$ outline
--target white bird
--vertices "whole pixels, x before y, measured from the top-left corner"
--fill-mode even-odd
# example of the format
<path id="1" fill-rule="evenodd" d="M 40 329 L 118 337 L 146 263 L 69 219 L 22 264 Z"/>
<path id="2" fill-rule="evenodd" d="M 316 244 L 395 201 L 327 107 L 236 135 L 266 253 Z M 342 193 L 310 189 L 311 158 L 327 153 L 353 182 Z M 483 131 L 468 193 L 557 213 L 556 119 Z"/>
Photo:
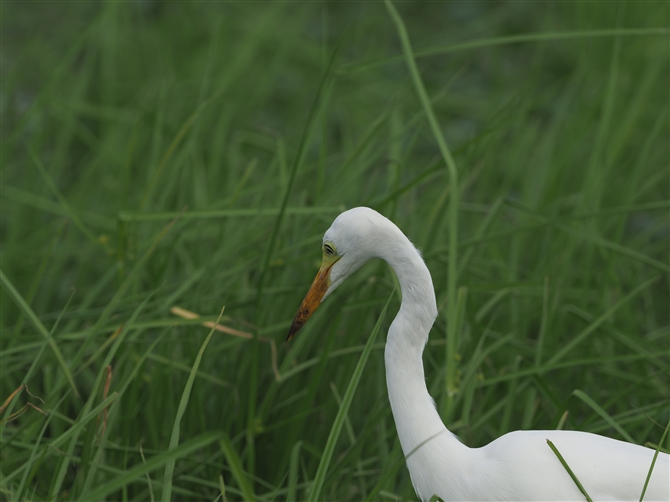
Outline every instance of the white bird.
<path id="1" fill-rule="evenodd" d="M 350 275 L 371 258 L 383 258 L 394 270 L 402 290 L 402 302 L 398 313 L 390 327 L 385 348 L 385 360 L 388 395 L 399 438 L 414 488 L 419 498 L 425 501 L 436 495 L 445 501 L 458 500 L 574 501 L 586 499 L 546 442 L 551 440 L 593 500 L 639 500 L 655 451 L 644 447 L 585 432 L 556 430 L 511 432 L 480 448 L 469 448 L 445 427 L 428 392 L 425 382 L 422 354 L 438 311 L 431 276 L 419 252 L 394 223 L 370 208 L 358 207 L 340 214 L 324 235 L 322 265 L 291 326 L 288 339 L 292 338 L 326 297 L 330 294 Z M 659 453 L 644 499 L 670 501 L 670 455 Z"/>

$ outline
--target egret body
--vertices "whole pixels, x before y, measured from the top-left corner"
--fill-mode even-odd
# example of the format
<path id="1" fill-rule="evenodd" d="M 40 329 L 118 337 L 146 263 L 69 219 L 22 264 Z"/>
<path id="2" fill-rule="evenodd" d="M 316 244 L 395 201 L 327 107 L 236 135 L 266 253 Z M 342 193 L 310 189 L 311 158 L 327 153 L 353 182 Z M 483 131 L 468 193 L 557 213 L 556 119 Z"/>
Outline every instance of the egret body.
<path id="1" fill-rule="evenodd" d="M 400 442 L 416 493 L 425 502 L 435 494 L 445 501 L 458 500 L 576 501 L 586 500 L 547 443 L 547 438 L 553 442 L 593 500 L 639 500 L 655 452 L 651 449 L 589 433 L 559 430 L 510 432 L 481 448 L 468 448 L 444 426 L 425 384 L 422 354 L 438 311 L 431 276 L 419 252 L 396 225 L 372 209 L 360 207 L 345 212 L 338 216 L 323 237 L 323 263 L 291 326 L 289 339 L 298 331 L 325 298 L 371 257 L 384 259 L 395 270 L 402 292 L 402 304 L 389 330 L 385 350 L 385 360 L 388 395 Z M 659 453 L 644 499 L 670 501 L 670 455 Z"/>

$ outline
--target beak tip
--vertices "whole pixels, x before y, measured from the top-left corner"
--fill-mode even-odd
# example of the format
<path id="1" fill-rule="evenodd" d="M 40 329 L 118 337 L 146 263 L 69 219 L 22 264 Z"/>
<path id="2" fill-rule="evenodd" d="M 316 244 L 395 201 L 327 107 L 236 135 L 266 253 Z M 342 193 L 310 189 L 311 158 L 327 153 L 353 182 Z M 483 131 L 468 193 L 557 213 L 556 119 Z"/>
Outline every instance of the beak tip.
<path id="1" fill-rule="evenodd" d="M 301 324 L 298 325 L 294 322 L 291 326 L 286 339 L 286 343 L 292 339 L 302 326 Z"/>
<path id="2" fill-rule="evenodd" d="M 318 308 L 330 284 L 329 274 L 332 263 L 326 267 L 323 263 L 307 294 L 303 300 L 293 320 L 286 339 L 287 342 L 291 340 Z"/>

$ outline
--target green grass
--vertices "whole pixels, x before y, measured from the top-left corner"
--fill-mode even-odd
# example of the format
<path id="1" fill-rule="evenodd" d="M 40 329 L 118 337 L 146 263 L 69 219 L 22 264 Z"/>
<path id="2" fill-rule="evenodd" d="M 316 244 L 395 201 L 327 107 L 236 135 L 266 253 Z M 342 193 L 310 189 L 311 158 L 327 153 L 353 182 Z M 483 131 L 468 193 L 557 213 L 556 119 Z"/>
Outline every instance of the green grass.
<path id="1" fill-rule="evenodd" d="M 321 236 L 342 209 L 367 204 L 393 219 L 422 251 L 434 280 L 440 312 L 424 356 L 428 386 L 448 426 L 470 446 L 481 446 L 510 430 L 570 428 L 670 449 L 663 433 L 670 419 L 670 232 L 668 4 L 659 2 L 617 4 L 618 8 L 596 2 L 516 3 L 396 3 L 397 18 L 382 4 L 137 2 L 2 3 L 2 95 L 0 403 L 25 384 L 0 414 L 0 500 L 159 500 L 166 494 L 178 500 L 302 500 L 415 500 L 386 396 L 382 340 L 400 302 L 392 272 L 381 261 L 368 264 L 338 289 L 290 344 L 283 342 L 291 320 L 319 265 Z M 202 316 L 188 320 L 170 313 L 175 305 Z M 219 324 L 250 336 L 210 329 L 225 305 Z M 367 344 L 379 320 L 379 336 Z"/>

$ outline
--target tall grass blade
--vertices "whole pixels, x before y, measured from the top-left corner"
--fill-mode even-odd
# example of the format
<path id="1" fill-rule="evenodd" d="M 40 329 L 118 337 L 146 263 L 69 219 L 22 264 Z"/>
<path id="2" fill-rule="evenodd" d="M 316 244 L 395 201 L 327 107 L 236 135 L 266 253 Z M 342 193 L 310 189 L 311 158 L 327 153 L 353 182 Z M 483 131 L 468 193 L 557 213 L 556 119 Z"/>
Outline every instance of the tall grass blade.
<path id="1" fill-rule="evenodd" d="M 572 395 L 577 397 L 588 405 L 621 435 L 627 441 L 631 443 L 635 443 L 635 440 L 628 434 L 624 428 L 620 425 L 601 407 L 589 396 L 581 390 L 578 389 L 573 391 Z"/>
<path id="2" fill-rule="evenodd" d="M 415 57 L 420 58 L 467 50 L 511 44 L 557 40 L 569 40 L 585 38 L 592 38 L 628 36 L 662 36 L 670 33 L 670 29 L 664 28 L 615 28 L 615 29 L 581 30 L 558 32 L 549 32 L 529 33 L 487 38 L 442 46 L 426 48 L 415 52 Z M 347 73 L 370 69 L 379 66 L 403 60 L 403 55 L 394 55 L 361 62 L 347 63 L 338 68 L 338 72 Z"/>
<path id="3" fill-rule="evenodd" d="M 221 449 L 223 450 L 226 460 L 241 491 L 245 502 L 255 502 L 256 498 L 251 484 L 243 469 L 241 461 L 227 435 L 224 435 L 220 442 Z"/>
<path id="4" fill-rule="evenodd" d="M 36 472 L 43 460 L 48 449 L 47 447 L 43 449 L 39 459 L 36 459 L 39 447 L 40 446 L 45 433 L 55 413 L 49 413 L 37 438 L 29 459 L 24 465 L 24 473 L 20 483 L 16 491 L 18 495 L 17 500 L 24 500 L 26 497 L 25 491 L 26 492 Z M 54 410 L 58 409 L 68 394 L 67 392 L 59 401 L 53 409 Z"/>
<path id="5" fill-rule="evenodd" d="M 223 502 L 227 501 L 225 489 L 225 485 L 222 474 L 219 477 L 219 489 L 221 498 Z"/>
<path id="6" fill-rule="evenodd" d="M 397 453 L 395 461 L 387 463 L 387 468 L 383 474 L 377 481 L 377 482 L 367 495 L 363 502 L 371 502 L 379 500 L 379 495 L 385 486 L 392 478 L 400 467 L 406 463 L 405 457 Z"/>
<path id="7" fill-rule="evenodd" d="M 197 355 L 192 367 L 180 400 L 172 431 L 168 452 L 176 449 L 179 445 L 180 429 L 181 420 L 186 410 L 189 400 L 192 388 L 203 356 L 209 342 L 212 337 L 223 314 L 225 308 L 222 308 L 215 324 L 210 331 L 202 345 Z M 166 464 L 164 473 L 163 484 L 163 490 L 161 500 L 166 501 L 171 500 L 173 474 L 174 472 L 176 457 L 172 457 Z"/>
<path id="8" fill-rule="evenodd" d="M 108 398 L 103 400 L 95 407 L 91 409 L 84 414 L 66 431 L 49 443 L 50 454 L 62 454 L 62 452 L 57 450 L 64 443 L 69 439 L 73 437 L 78 437 L 78 435 L 86 425 L 94 419 L 96 419 L 104 409 L 112 404 L 119 396 L 119 392 L 113 392 Z"/>
<path id="9" fill-rule="evenodd" d="M 62 354 L 55 340 L 49 334 L 47 330 L 40 320 L 13 285 L 9 279 L 5 276 L 4 272 L 0 268 L 0 281 L 13 300 L 33 325 L 44 337 L 48 342 L 64 375 L 76 396 L 79 396 L 74 380 L 67 364 L 64 359 Z"/>
<path id="10" fill-rule="evenodd" d="M 91 427 L 87 436 L 88 441 L 84 441 L 83 452 L 79 466 L 78 479 L 85 479 L 81 493 L 81 498 L 85 498 L 87 492 L 94 480 L 95 474 L 100 463 L 105 450 L 105 444 L 110 427 L 107 427 L 104 435 L 98 446 L 98 450 L 91 466 L 88 465 L 88 458 L 93 447 L 93 443 L 95 435 L 95 428 Z M 131 330 L 133 324 L 146 307 L 152 296 L 150 293 L 133 312 L 127 323 L 123 327 L 118 335 L 114 340 L 114 343 L 108 353 L 101 365 L 96 380 L 93 385 L 93 391 L 85 407 L 92 403 L 96 392 L 101 389 L 106 375 L 105 368 L 110 367 L 111 369 L 112 362 L 120 347 L 122 347 L 128 334 Z M 112 412 L 118 411 L 118 400 L 112 404 Z M 123 389 L 117 393 L 121 396 Z"/>
<path id="11" fill-rule="evenodd" d="M 182 220 L 203 219 L 235 218 L 252 217 L 275 217 L 281 214 L 282 208 L 271 208 L 259 207 L 257 208 L 219 209 L 213 209 L 186 211 L 181 212 L 173 211 L 138 211 L 128 210 L 118 212 L 118 219 L 122 221 L 133 221 L 138 222 L 171 220 L 178 217 Z M 288 207 L 284 208 L 284 215 L 338 214 L 342 211 L 341 207 L 326 206 L 322 207 L 315 206 L 313 207 Z"/>
<path id="12" fill-rule="evenodd" d="M 639 502 L 642 502 L 648 486 L 654 467 L 663 443 L 670 429 L 670 420 L 666 426 L 666 427 L 659 443 L 656 448 L 653 459 L 648 472 L 643 489 L 640 496 Z"/>
<path id="13" fill-rule="evenodd" d="M 374 327 L 356 366 L 330 431 L 328 439 L 322 455 L 319 464 L 308 498 L 308 500 L 315 502 L 321 500 L 321 493 L 329 465 L 342 428 L 359 382 L 375 340 L 380 328 L 390 302 L 395 294 L 395 289 L 388 299 Z"/>
<path id="14" fill-rule="evenodd" d="M 282 199 L 281 205 L 272 229 L 263 257 L 258 279 L 254 309 L 254 315 L 259 316 L 260 308 L 269 264 L 275 249 L 277 239 L 286 211 L 296 175 L 302 164 L 316 127 L 318 114 L 326 88 L 331 76 L 331 70 L 340 46 L 339 42 L 332 53 L 327 66 L 323 73 L 302 134 Z M 250 385 L 247 412 L 247 445 L 249 453 L 248 458 L 249 473 L 253 474 L 255 470 L 255 430 L 254 422 L 256 418 L 256 403 L 258 391 L 259 344 L 257 335 L 252 342 Z"/>
<path id="15" fill-rule="evenodd" d="M 414 85 L 415 90 L 420 100 L 443 159 L 448 170 L 449 178 L 450 200 L 448 212 L 449 240 L 447 287 L 447 339 L 446 352 L 447 362 L 446 385 L 446 398 L 443 413 L 448 413 L 457 393 L 457 368 L 455 356 L 458 338 L 457 305 L 457 286 L 458 214 L 459 196 L 457 168 L 434 113 L 420 74 L 415 62 L 413 50 L 403 21 L 390 0 L 385 0 L 385 4 L 394 23 L 402 45 L 404 57 Z"/>
<path id="16" fill-rule="evenodd" d="M 33 374 L 40 366 L 43 353 L 46 348 L 49 344 L 60 323 L 62 316 L 67 310 L 74 295 L 74 290 L 70 296 L 65 306 L 61 311 L 49 334 L 49 338 L 43 342 L 42 342 L 38 351 L 33 358 L 30 367 L 23 377 L 21 382 L 27 387 L 31 379 Z M 11 416 L 15 401 L 12 400 L 4 411 L 6 412 L 7 416 Z M 4 433 L 5 425 L 5 421 L 0 421 L 0 434 Z"/>
<path id="17" fill-rule="evenodd" d="M 547 443 L 559 460 L 574 482 L 580 491 L 585 497 L 588 502 L 593 502 L 592 500 L 578 479 L 569 466 L 553 443 L 547 438 Z"/>
<path id="18" fill-rule="evenodd" d="M 287 498 L 287 502 L 298 502 L 297 488 L 299 472 L 299 466 L 300 452 L 302 441 L 296 442 L 291 451 L 291 455 L 289 467 L 288 489 Z"/>
<path id="19" fill-rule="evenodd" d="M 58 200 L 64 211 L 73 222 L 90 241 L 99 245 L 100 242 L 69 204 L 51 177 L 37 154 L 32 146 L 28 146 L 28 151 L 34 163 L 38 169 L 41 175 L 54 195 Z"/>
<path id="20" fill-rule="evenodd" d="M 583 232 L 563 224 L 557 224 L 558 228 L 568 233 L 585 240 L 591 242 L 600 247 L 611 250 L 633 259 L 651 266 L 667 274 L 670 274 L 670 266 L 666 263 L 652 258 L 627 247 L 607 240 L 598 236 Z"/>
<path id="21" fill-rule="evenodd" d="M 602 315 L 596 319 L 586 328 L 566 344 L 559 350 L 547 361 L 547 366 L 557 362 L 561 359 L 574 348 L 581 343 L 602 324 L 609 319 L 612 314 L 638 294 L 656 282 L 659 278 L 655 277 L 640 285 L 620 300 Z"/>
<path id="22" fill-rule="evenodd" d="M 316 121 L 326 85 L 330 80 L 333 63 L 339 50 L 340 43 L 337 44 L 331 55 L 323 74 L 313 102 L 309 112 L 294 161 L 291 169 L 290 174 L 275 223 L 267 246 L 263 260 L 257 287 L 256 308 L 257 308 L 262 297 L 265 277 L 269 262 L 275 247 L 277 236 L 287 209 L 288 203 L 296 175 L 302 164 L 316 126 Z"/>
<path id="23" fill-rule="evenodd" d="M 59 227 L 56 234 L 52 240 L 47 252 L 46 252 L 41 260 L 28 290 L 24 298 L 27 304 L 31 304 L 37 292 L 38 287 L 42 281 L 44 277 L 48 263 L 52 257 L 57 244 L 60 241 L 63 230 L 67 225 L 67 221 L 64 221 Z M 21 334 L 25 318 L 25 316 L 22 312 L 17 320 L 14 332 L 17 339 Z"/>

